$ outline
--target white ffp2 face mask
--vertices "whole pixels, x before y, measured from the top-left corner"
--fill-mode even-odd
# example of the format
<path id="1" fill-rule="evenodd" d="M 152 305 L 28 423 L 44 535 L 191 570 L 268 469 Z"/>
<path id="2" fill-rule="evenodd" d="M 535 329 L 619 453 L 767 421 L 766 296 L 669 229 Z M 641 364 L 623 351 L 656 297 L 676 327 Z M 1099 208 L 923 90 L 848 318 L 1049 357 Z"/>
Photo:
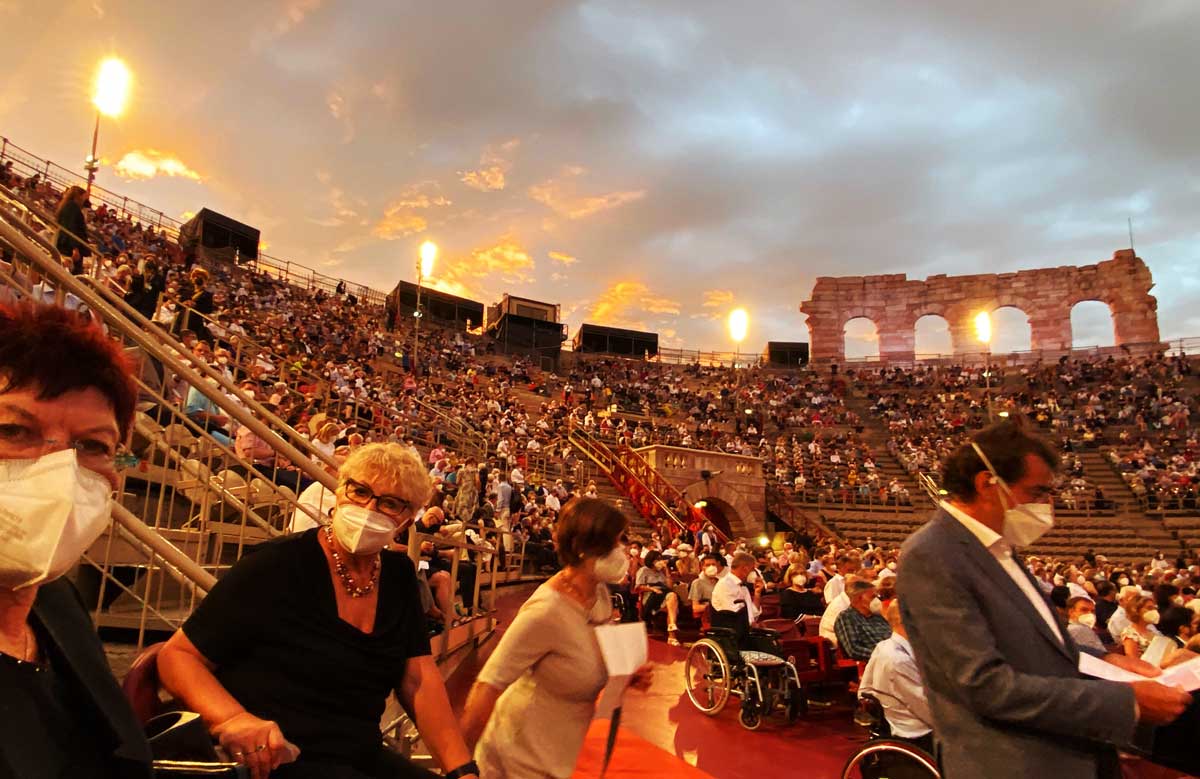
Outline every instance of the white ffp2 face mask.
<path id="1" fill-rule="evenodd" d="M 1096 624 L 1097 619 L 1094 613 L 1089 612 L 1080 614 L 1076 617 L 1076 622 L 1088 628 L 1094 628 Z"/>
<path id="2" fill-rule="evenodd" d="M 112 486 L 104 477 L 78 465 L 75 450 L 67 449 L 32 460 L 0 460 L 0 587 L 15 590 L 48 582 L 60 577 L 74 566 L 82 554 L 100 537 L 110 518 Z"/>
<path id="3" fill-rule="evenodd" d="M 385 515 L 362 506 L 348 504 L 339 506 L 333 512 L 332 529 L 340 544 L 350 553 L 358 555 L 368 555 L 377 553 L 391 543 L 399 529 L 394 522 Z"/>
<path id="4" fill-rule="evenodd" d="M 617 546 L 604 556 L 596 559 L 594 565 L 594 573 L 597 579 L 608 584 L 618 584 L 626 577 L 629 565 L 626 551 L 622 546 Z"/>
<path id="5" fill-rule="evenodd" d="M 991 464 L 978 445 L 972 442 L 972 446 L 988 470 L 1000 490 L 1003 504 L 1006 504 L 1002 530 L 1002 535 L 1007 542 L 1015 547 L 1026 547 L 1034 543 L 1054 526 L 1053 506 L 1049 503 L 1031 503 L 1017 504 L 1006 482 L 998 476 Z"/>

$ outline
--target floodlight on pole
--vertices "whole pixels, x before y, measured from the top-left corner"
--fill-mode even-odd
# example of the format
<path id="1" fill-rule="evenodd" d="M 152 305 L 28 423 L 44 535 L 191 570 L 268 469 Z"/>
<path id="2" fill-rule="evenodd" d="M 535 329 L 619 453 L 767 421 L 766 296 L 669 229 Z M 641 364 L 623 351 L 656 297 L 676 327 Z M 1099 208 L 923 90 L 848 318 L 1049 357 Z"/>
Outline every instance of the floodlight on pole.
<path id="1" fill-rule="evenodd" d="M 981 343 L 986 344 L 990 344 L 992 337 L 992 325 L 989 313 L 985 311 L 981 311 L 975 317 L 974 322 L 977 340 Z"/>
<path id="2" fill-rule="evenodd" d="M 91 154 L 85 159 L 85 169 L 88 173 L 87 190 L 89 195 L 100 163 L 97 156 L 98 134 L 101 114 L 113 119 L 119 116 L 125 111 L 132 83 L 132 74 L 123 61 L 115 57 L 110 57 L 101 61 L 95 77 L 92 102 L 97 111 L 93 134 Z"/>
<path id="3" fill-rule="evenodd" d="M 984 368 L 986 399 L 989 422 L 994 421 L 994 413 L 992 399 L 990 391 L 990 374 L 991 370 L 990 359 L 990 344 L 992 337 L 992 325 L 989 313 L 981 310 L 974 319 L 977 340 L 988 348 L 989 356 Z"/>
<path id="4" fill-rule="evenodd" d="M 735 355 L 734 366 L 736 369 L 740 351 L 740 345 L 747 336 L 749 320 L 748 312 L 743 308 L 737 308 L 730 312 L 727 323 L 728 328 L 731 339 L 735 342 Z"/>
<path id="5" fill-rule="evenodd" d="M 416 304 L 414 312 L 414 346 L 411 361 L 411 369 L 415 378 L 417 372 L 419 344 L 419 328 L 422 315 L 421 306 L 421 298 L 422 286 L 424 277 L 431 275 L 438 252 L 438 247 L 434 242 L 427 240 L 419 248 L 419 259 L 416 266 L 417 274 L 417 285 Z"/>

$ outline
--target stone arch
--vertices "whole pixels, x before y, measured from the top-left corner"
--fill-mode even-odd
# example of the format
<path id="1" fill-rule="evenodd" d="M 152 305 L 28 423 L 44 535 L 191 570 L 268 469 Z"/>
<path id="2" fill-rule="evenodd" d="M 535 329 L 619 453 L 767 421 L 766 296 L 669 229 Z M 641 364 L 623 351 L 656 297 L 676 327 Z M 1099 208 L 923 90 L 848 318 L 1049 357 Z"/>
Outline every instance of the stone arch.
<path id="1" fill-rule="evenodd" d="M 730 525 L 726 532 L 732 538 L 755 535 L 761 532 L 763 523 L 761 518 L 756 519 L 755 514 L 745 496 L 728 485 L 723 484 L 719 477 L 708 481 L 700 480 L 689 485 L 681 492 L 693 506 L 702 501 L 706 504 L 710 503 L 721 512 Z"/>
<path id="2" fill-rule="evenodd" d="M 917 318 L 914 327 L 914 350 L 916 359 L 929 358 L 941 355 L 947 355 L 953 353 L 953 343 L 950 331 L 949 321 L 939 313 L 930 312 L 923 314 Z"/>
<path id="3" fill-rule="evenodd" d="M 1070 318 L 1072 341 L 1072 348 L 1091 347 L 1110 347 L 1116 345 L 1113 310 L 1112 306 L 1106 301 L 1091 299 L 1075 301 L 1071 308 Z"/>
<path id="4" fill-rule="evenodd" d="M 1031 347 L 1044 353 L 1066 352 L 1071 346 L 1070 308 L 1073 303 L 1092 298 L 1110 303 L 1117 346 L 1138 344 L 1158 347 L 1157 301 L 1150 293 L 1154 283 L 1147 265 L 1130 250 L 1119 250 L 1108 260 L 1091 265 L 1024 270 L 1013 273 L 958 276 L 933 275 L 923 281 L 909 279 L 903 274 L 818 278 L 809 297 L 799 308 L 807 317 L 812 362 L 836 362 L 845 358 L 844 324 L 851 319 L 865 315 L 877 323 L 881 360 L 911 360 L 914 352 L 914 328 L 918 315 L 936 312 L 947 318 L 955 353 L 979 352 L 979 345 L 973 337 L 973 316 L 980 310 L 992 311 L 1009 304 L 1020 308 L 1029 315 Z"/>
<path id="5" fill-rule="evenodd" d="M 863 315 L 848 319 L 843 325 L 843 352 L 845 359 L 879 359 L 881 352 L 879 337 L 879 325 L 873 318 Z"/>
<path id="6" fill-rule="evenodd" d="M 1008 304 L 999 306 L 990 312 L 992 320 L 992 332 L 991 353 L 998 355 L 1029 351 L 1033 348 L 1033 338 L 1032 319 L 1025 309 L 1017 305 Z"/>

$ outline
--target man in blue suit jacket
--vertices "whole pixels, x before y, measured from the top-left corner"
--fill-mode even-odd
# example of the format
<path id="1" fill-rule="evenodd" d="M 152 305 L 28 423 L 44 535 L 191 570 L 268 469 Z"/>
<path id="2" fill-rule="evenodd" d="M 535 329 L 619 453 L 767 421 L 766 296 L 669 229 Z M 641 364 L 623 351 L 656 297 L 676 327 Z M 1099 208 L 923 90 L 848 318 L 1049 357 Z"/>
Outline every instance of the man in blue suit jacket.
<path id="1" fill-rule="evenodd" d="M 949 495 L 933 518 L 903 545 L 897 585 L 902 617 L 927 688 L 939 757 L 946 777 L 973 779 L 1052 776 L 1056 779 L 1092 779 L 1119 775 L 1116 746 L 1130 744 L 1137 723 L 1164 724 L 1176 718 L 1191 701 L 1187 694 L 1149 680 L 1130 684 L 1087 679 L 1078 672 L 1079 651 L 1025 566 L 1013 555 L 1014 548 L 1031 544 L 1052 525 L 1052 486 L 1058 455 L 1019 420 L 1011 418 L 980 432 L 945 463 L 941 480 Z"/>

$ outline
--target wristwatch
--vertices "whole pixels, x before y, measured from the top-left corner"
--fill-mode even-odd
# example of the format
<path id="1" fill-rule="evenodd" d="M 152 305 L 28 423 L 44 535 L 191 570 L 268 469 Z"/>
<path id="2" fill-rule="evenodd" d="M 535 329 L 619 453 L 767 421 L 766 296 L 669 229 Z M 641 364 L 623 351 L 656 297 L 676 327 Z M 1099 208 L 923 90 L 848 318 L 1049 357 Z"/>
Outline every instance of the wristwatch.
<path id="1" fill-rule="evenodd" d="M 472 760 L 445 774 L 443 779 L 461 779 L 461 777 L 474 775 L 478 777 L 479 771 L 476 762 Z"/>

